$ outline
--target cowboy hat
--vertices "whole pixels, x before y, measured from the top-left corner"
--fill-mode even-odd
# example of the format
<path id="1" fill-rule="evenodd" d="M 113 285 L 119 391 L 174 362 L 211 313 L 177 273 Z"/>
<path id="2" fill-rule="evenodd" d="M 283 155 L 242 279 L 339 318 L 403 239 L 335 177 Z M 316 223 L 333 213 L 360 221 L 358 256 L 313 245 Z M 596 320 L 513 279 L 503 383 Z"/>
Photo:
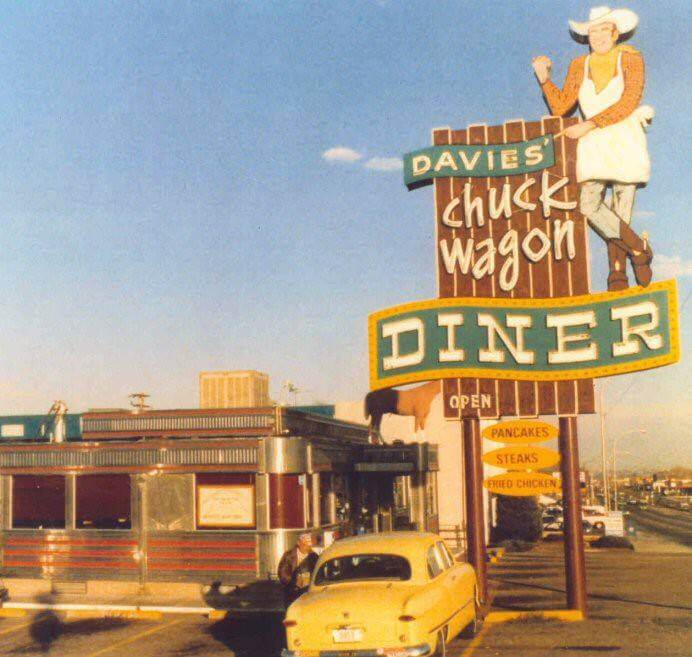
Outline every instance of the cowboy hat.
<path id="1" fill-rule="evenodd" d="M 589 29 L 599 24 L 606 23 L 613 23 L 620 34 L 628 33 L 635 29 L 638 23 L 638 16 L 633 11 L 626 9 L 618 9 L 612 10 L 606 6 L 599 6 L 591 9 L 589 13 L 589 20 L 582 23 L 570 20 L 569 25 L 572 32 L 580 36 L 588 36 Z"/>

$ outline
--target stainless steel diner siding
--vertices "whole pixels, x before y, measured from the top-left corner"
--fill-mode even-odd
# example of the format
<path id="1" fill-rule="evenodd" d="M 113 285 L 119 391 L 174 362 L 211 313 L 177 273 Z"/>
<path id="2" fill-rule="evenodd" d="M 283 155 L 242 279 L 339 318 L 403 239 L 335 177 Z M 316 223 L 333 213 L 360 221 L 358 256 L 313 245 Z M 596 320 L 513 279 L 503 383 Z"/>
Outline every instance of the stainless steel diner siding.
<path id="1" fill-rule="evenodd" d="M 106 530 L 91 531 L 85 530 L 3 530 L 2 536 L 1 558 L 3 573 L 6 578 L 32 578 L 71 581 L 102 580 L 133 581 L 141 580 L 142 569 L 139 539 L 136 531 Z"/>
<path id="2" fill-rule="evenodd" d="M 80 449 L 42 449 L 22 450 L 0 449 L 0 471 L 30 468 L 52 469 L 81 468 L 156 468 L 160 467 L 209 465 L 218 466 L 258 466 L 258 446 L 236 447 L 177 447 L 169 445 L 164 447 L 127 449 L 106 449 L 102 448 Z"/>
<path id="3" fill-rule="evenodd" d="M 1 560 L 4 576 L 8 578 L 33 578 L 72 581 L 105 580 L 151 582 L 196 582 L 201 584 L 219 581 L 233 585 L 257 580 L 259 569 L 256 532 L 166 532 L 142 534 L 136 531 L 32 530 L 7 530 L 2 533 Z"/>
<path id="4" fill-rule="evenodd" d="M 259 574 L 258 549 L 258 533 L 254 531 L 231 531 L 159 532 L 150 532 L 146 538 L 144 573 L 143 577 L 146 581 L 175 582 L 205 582 L 220 581 L 224 583 L 243 583 L 256 580 Z"/>
<path id="5" fill-rule="evenodd" d="M 95 433 L 118 432 L 129 432 L 136 434 L 140 432 L 159 431 L 194 431 L 236 429 L 268 429 L 274 426 L 274 417 L 270 414 L 250 414 L 246 415 L 228 415 L 152 417 L 145 415 L 133 415 L 128 417 L 108 418 L 82 418 L 82 434 Z"/>

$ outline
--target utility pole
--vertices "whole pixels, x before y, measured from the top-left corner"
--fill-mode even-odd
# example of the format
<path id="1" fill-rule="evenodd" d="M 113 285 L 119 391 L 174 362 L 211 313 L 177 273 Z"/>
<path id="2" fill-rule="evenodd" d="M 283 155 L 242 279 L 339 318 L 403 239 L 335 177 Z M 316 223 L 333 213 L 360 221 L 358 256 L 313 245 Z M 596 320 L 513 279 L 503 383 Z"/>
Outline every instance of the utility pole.
<path id="1" fill-rule="evenodd" d="M 612 444 L 612 474 L 613 496 L 614 494 L 613 503 L 613 507 L 616 512 L 618 509 L 618 485 L 617 481 L 616 460 L 616 446 L 617 436 L 614 434 Z"/>
<path id="2" fill-rule="evenodd" d="M 606 511 L 610 511 L 607 465 L 605 429 L 605 416 L 603 396 L 604 384 L 601 382 L 599 389 L 600 430 L 602 465 L 602 483 L 604 500 L 604 504 Z"/>
<path id="3" fill-rule="evenodd" d="M 589 491 L 588 495 L 589 505 L 593 505 L 595 502 L 594 488 L 593 475 L 589 470 L 588 475 L 588 491 Z"/>
<path id="4" fill-rule="evenodd" d="M 616 455 L 617 435 L 614 434 L 612 444 L 612 479 L 614 495 L 614 510 L 618 511 L 618 489 L 617 476 Z M 626 436 L 635 433 L 646 434 L 647 430 L 644 428 L 634 428 L 624 434 Z"/>

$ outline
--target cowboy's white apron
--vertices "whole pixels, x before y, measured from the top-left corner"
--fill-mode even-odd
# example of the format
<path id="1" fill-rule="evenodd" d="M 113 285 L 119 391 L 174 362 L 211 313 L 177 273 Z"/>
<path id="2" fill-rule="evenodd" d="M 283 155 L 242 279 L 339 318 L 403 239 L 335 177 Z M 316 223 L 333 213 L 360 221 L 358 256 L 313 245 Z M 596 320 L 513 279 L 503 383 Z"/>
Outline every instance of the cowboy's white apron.
<path id="1" fill-rule="evenodd" d="M 640 112 L 636 111 L 620 122 L 601 128 L 595 128 L 579 139 L 577 147 L 577 180 L 581 182 L 589 180 L 615 181 L 625 183 L 643 183 L 648 181 L 650 176 L 650 161 Z M 618 55 L 617 74 L 600 93 L 596 92 L 594 82 L 589 77 L 589 55 L 585 61 L 583 79 L 578 96 L 579 105 L 586 120 L 590 119 L 614 104 L 622 97 L 625 85 L 621 64 L 622 52 Z"/>

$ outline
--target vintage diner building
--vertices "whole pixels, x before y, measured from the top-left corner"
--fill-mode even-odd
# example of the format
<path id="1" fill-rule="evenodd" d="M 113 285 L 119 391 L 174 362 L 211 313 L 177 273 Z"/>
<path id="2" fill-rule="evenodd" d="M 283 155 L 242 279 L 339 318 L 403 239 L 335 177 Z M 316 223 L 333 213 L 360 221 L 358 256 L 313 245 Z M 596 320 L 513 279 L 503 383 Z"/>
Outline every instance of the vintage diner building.
<path id="1" fill-rule="evenodd" d="M 56 443 L 35 417 L 0 417 L 0 427 L 12 426 L 0 443 L 0 565 L 10 596 L 65 590 L 87 594 L 107 589 L 127 592 L 187 590 L 187 598 L 214 590 L 245 590 L 243 586 L 273 580 L 281 553 L 295 543 L 298 534 L 310 528 L 320 543 L 330 542 L 338 533 L 395 528 L 437 529 L 437 447 L 426 443 L 372 445 L 366 426 L 284 407 L 89 412 L 68 418 L 66 440 Z M 234 599 L 214 599 L 213 605 L 233 607 Z"/>

